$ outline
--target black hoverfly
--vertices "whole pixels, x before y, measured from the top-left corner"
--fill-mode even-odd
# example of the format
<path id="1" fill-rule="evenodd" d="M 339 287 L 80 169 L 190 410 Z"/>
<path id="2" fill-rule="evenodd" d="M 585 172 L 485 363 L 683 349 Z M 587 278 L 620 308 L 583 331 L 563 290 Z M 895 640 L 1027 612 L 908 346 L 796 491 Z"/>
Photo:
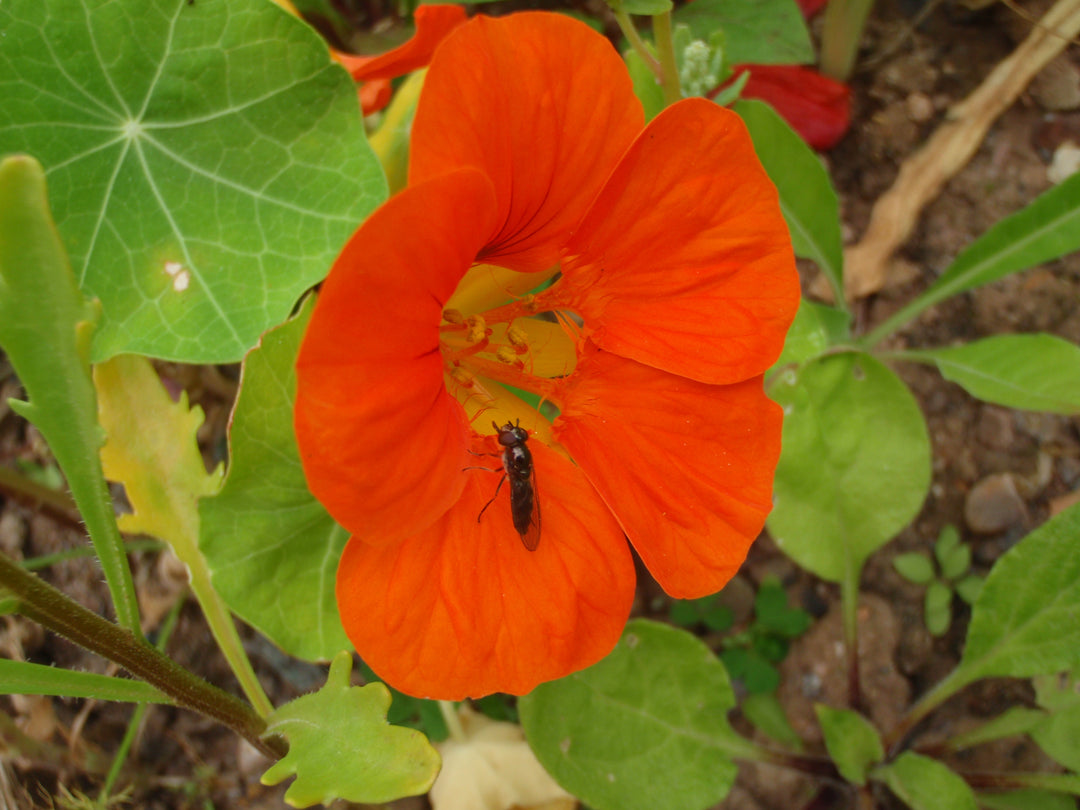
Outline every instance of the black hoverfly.
<path id="1" fill-rule="evenodd" d="M 528 437 L 527 431 L 518 424 L 507 423 L 501 427 L 493 421 L 492 426 L 497 430 L 498 442 L 503 448 L 501 456 L 504 472 L 493 497 L 483 508 L 478 516 L 478 522 L 486 510 L 497 497 L 504 482 L 510 480 L 510 499 L 513 524 L 527 550 L 532 551 L 537 548 L 540 538 L 541 520 L 533 469 L 532 455 L 526 444 Z"/>

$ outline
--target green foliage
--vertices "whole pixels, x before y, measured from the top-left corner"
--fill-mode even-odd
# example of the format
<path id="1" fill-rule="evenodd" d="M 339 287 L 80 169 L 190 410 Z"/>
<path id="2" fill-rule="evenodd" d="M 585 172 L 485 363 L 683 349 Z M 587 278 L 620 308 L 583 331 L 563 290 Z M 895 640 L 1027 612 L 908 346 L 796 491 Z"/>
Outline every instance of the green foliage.
<path id="1" fill-rule="evenodd" d="M 649 16 L 661 14 L 671 11 L 673 4 L 670 0 L 606 0 L 613 10 L 620 11 L 633 15 L 645 15 Z"/>
<path id="2" fill-rule="evenodd" d="M 727 716 L 735 701 L 725 669 L 701 641 L 676 628 L 642 620 L 630 621 L 616 649 L 598 664 L 560 680 L 543 684 L 519 701 L 521 720 L 530 744 L 542 764 L 562 786 L 596 810 L 689 810 L 707 807 L 721 800 L 733 784 L 736 770 L 731 757 L 746 749 L 746 742 L 728 725 Z"/>
<path id="3" fill-rule="evenodd" d="M 815 704 L 814 708 L 825 739 L 826 748 L 841 774 L 849 783 L 864 785 L 869 768 L 884 759 L 885 751 L 877 731 L 869 721 L 855 711 L 836 709 L 820 704 Z"/>
<path id="4" fill-rule="evenodd" d="M 749 693 L 756 694 L 774 691 L 779 684 L 780 678 L 776 665 L 788 654 L 788 641 L 800 635 L 810 626 L 811 618 L 804 610 L 789 608 L 786 591 L 776 577 L 768 577 L 762 583 L 755 598 L 754 619 L 744 630 L 725 636 L 721 641 L 720 658 L 732 678 L 741 681 Z M 724 605 L 719 594 L 695 600 L 675 600 L 670 607 L 669 618 L 675 625 L 690 628 L 700 625 L 714 632 L 724 632 L 731 629 L 734 617 L 731 609 Z"/>
<path id="5" fill-rule="evenodd" d="M 426 792 L 434 781 L 440 762 L 438 754 L 418 731 L 388 725 L 386 714 L 390 704 L 390 694 L 380 682 L 358 687 L 350 686 L 351 655 L 343 651 L 333 659 L 325 686 L 316 693 L 303 696 L 279 708 L 268 718 L 267 735 L 282 734 L 289 740 L 289 752 L 263 775 L 262 782 L 268 785 L 278 784 L 291 776 L 297 776 L 285 794 L 286 802 L 295 807 L 306 807 L 340 798 L 354 802 L 379 803 Z"/>
<path id="6" fill-rule="evenodd" d="M 46 695 L 139 703 L 171 703 L 170 699 L 154 687 L 144 682 L 118 677 L 111 677 L 88 672 L 75 671 L 22 661 L 0 658 L 0 694 Z"/>
<path id="7" fill-rule="evenodd" d="M 952 621 L 952 599 L 954 590 L 963 599 L 970 604 L 974 602 L 984 582 L 981 577 L 968 573 L 971 563 L 971 547 L 961 542 L 956 527 L 945 525 L 934 548 L 934 559 L 924 553 L 914 552 L 898 555 L 893 561 L 893 565 L 900 574 L 913 583 L 927 586 L 924 603 L 924 620 L 929 631 L 936 636 L 944 635 Z"/>
<path id="8" fill-rule="evenodd" d="M 229 432 L 231 464 L 221 493 L 200 503 L 201 533 L 199 543 L 211 572 L 212 582 L 232 610 L 292 655 L 308 660 L 328 660 L 339 650 L 351 647 L 339 619 L 334 590 L 336 566 L 348 537 L 307 488 L 292 425 L 292 411 L 295 394 L 295 358 L 314 303 L 310 298 L 294 318 L 266 334 L 244 361 L 240 389 Z"/>
<path id="9" fill-rule="evenodd" d="M 787 365 L 804 363 L 822 355 L 829 347 L 841 344 L 850 339 L 849 328 L 849 316 L 845 312 L 803 298 L 800 302 L 795 318 L 788 332 L 782 353 L 772 368 L 770 374 Z"/>
<path id="10" fill-rule="evenodd" d="M 1001 557 L 990 572 L 974 606 L 963 657 L 954 675 L 960 682 L 995 676 L 1026 677 L 1066 670 L 1080 663 L 1080 548 L 1080 505 L 1074 505 L 1039 527 Z"/>
<path id="11" fill-rule="evenodd" d="M 871 776 L 886 783 L 893 792 L 913 810 L 978 810 L 974 793 L 962 778 L 939 761 L 911 752 L 905 752 L 890 764 L 877 769 Z"/>
<path id="12" fill-rule="evenodd" d="M 930 447 L 926 427 L 916 402 L 904 384 L 890 370 L 869 355 L 846 353 L 819 358 L 796 370 L 781 371 L 769 394 L 785 408 L 781 455 L 774 485 L 774 507 L 767 524 L 778 545 L 799 564 L 827 581 L 838 582 L 861 567 L 868 557 L 914 518 L 928 490 L 930 479 Z"/>
<path id="13" fill-rule="evenodd" d="M 796 255 L 813 260 L 825 275 L 838 300 L 843 301 L 843 258 L 838 199 L 822 161 L 773 109 L 763 102 L 754 100 L 740 100 L 734 108 L 748 126 L 759 159 L 779 192 L 781 210 L 788 225 Z M 828 319 L 829 333 L 835 334 L 835 317 L 817 312 L 822 320 Z"/>
<path id="14" fill-rule="evenodd" d="M 730 64 L 750 63 L 765 64 L 804 64 L 814 61 L 814 52 L 803 16 L 795 0 L 697 0 L 679 7 L 672 15 L 675 22 L 687 25 L 696 38 L 706 41 L 717 30 L 723 30 L 727 46 L 726 61 Z"/>
<path id="15" fill-rule="evenodd" d="M 1045 334 L 995 336 L 956 347 L 908 351 L 900 355 L 905 359 L 933 362 L 945 378 L 960 385 L 972 395 L 985 401 L 1013 408 L 1072 415 L 1080 412 L 1080 347 L 1059 338 Z"/>
<path id="16" fill-rule="evenodd" d="M 1076 810 L 1076 801 L 1068 796 L 1041 790 L 1029 789 L 996 793 L 979 793 L 978 800 L 980 806 L 989 810 Z"/>
<path id="17" fill-rule="evenodd" d="M 20 155 L 0 162 L 0 343 L 29 397 L 29 402 L 8 400 L 12 409 L 38 427 L 63 471 L 100 559 L 121 625 L 139 634 L 138 604 L 98 453 L 103 437 L 96 418 L 96 398 L 89 367 L 89 345 L 100 311 L 82 297 L 51 216 L 43 169 L 35 159 Z M 0 5 L 0 22 L 9 7 Z"/>
<path id="18" fill-rule="evenodd" d="M 775 692 L 762 692 L 748 695 L 741 702 L 739 707 L 746 719 L 769 738 L 790 749 L 799 752 L 803 750 L 803 742 L 791 725 Z"/>
<path id="19" fill-rule="evenodd" d="M 284 319 L 301 292 L 322 278 L 347 237 L 386 194 L 381 169 L 365 143 L 353 80 L 329 59 L 326 45 L 308 25 L 266 0 L 188 3 L 184 0 L 8 0 L 0 6 L 0 152 L 34 151 L 48 172 L 58 225 L 83 291 L 101 299 L 105 315 L 92 341 L 95 361 L 127 351 L 192 362 L 237 361 L 265 329 Z"/>
<path id="20" fill-rule="evenodd" d="M 413 728 L 421 732 L 430 739 L 437 742 L 444 740 L 449 736 L 446 723 L 437 701 L 418 698 L 402 693 L 387 684 L 383 683 L 393 698 L 386 718 L 392 725 Z M 362 661 L 358 661 L 358 669 L 366 684 L 382 682 L 370 667 Z"/>

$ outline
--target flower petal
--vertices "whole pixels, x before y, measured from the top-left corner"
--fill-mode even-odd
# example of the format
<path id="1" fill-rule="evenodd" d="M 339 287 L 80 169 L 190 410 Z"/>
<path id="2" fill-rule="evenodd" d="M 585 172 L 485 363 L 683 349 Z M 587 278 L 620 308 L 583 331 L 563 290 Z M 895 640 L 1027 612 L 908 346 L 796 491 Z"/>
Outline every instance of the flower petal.
<path id="1" fill-rule="evenodd" d="M 759 99 L 769 103 L 814 149 L 827 150 L 836 145 L 848 131 L 850 124 L 850 89 L 845 85 L 806 67 L 791 65 L 739 65 L 734 68 L 733 80 L 749 69 L 750 75 L 741 94 L 743 98 Z"/>
<path id="2" fill-rule="evenodd" d="M 559 14 L 525 12 L 498 19 L 476 16 L 446 40 L 433 59 L 415 116 L 409 178 L 414 182 L 458 166 L 475 165 L 493 178 L 500 207 L 500 221 L 481 259 L 525 272 L 542 271 L 558 261 L 558 250 L 644 122 L 642 108 L 635 96 L 625 65 L 607 40 L 584 24 Z"/>
<path id="3" fill-rule="evenodd" d="M 773 475 L 780 449 L 782 410 L 763 394 L 761 377 L 728 386 L 712 386 L 673 375 L 589 346 L 560 394 L 561 413 L 552 426 L 555 437 L 565 446 L 614 513 L 652 575 L 669 594 L 678 598 L 695 598 L 718 591 L 739 568 L 770 511 Z"/>
<path id="4" fill-rule="evenodd" d="M 500 473 L 472 470 L 460 475 L 466 481 L 460 501 L 431 527 L 397 545 L 379 547 L 351 539 L 338 569 L 337 597 L 344 627 L 362 658 L 393 687 L 413 695 L 443 699 L 477 697 L 497 691 L 524 694 L 543 681 L 558 678 L 596 662 L 614 647 L 628 615 L 634 591 L 634 566 L 622 532 L 579 470 L 541 443 L 532 448 L 543 513 L 543 533 L 536 551 L 526 551 L 511 521 L 508 489 L 505 485 L 478 522 L 477 515 L 494 494 Z"/>
<path id="5" fill-rule="evenodd" d="M 420 531 L 450 507 L 461 491 L 460 469 L 470 462 L 466 450 L 470 430 L 461 407 L 446 391 L 438 339 L 442 307 L 469 266 L 485 234 L 489 232 L 496 207 L 489 182 L 478 172 L 467 168 L 407 189 L 379 208 L 353 236 L 333 266 L 322 290 L 298 356 L 295 424 L 302 462 L 311 490 L 345 528 L 369 542 L 383 542 Z"/>
<path id="6" fill-rule="evenodd" d="M 537 306 L 568 307 L 582 315 L 593 340 L 605 349 L 661 369 L 709 383 L 730 383 L 761 374 L 777 359 L 798 304 L 799 284 L 789 237 L 774 188 L 757 159 L 745 127 L 737 115 L 706 100 L 688 98 L 659 114 L 628 150 L 564 251 L 563 280 L 537 297 Z"/>
<path id="7" fill-rule="evenodd" d="M 358 56 L 335 51 L 333 55 L 351 74 L 356 81 L 365 81 L 376 79 L 392 79 L 428 65 L 436 48 L 444 38 L 467 19 L 466 10 L 460 5 L 419 5 L 414 13 L 415 33 L 408 41 L 393 49 L 377 56 Z"/>

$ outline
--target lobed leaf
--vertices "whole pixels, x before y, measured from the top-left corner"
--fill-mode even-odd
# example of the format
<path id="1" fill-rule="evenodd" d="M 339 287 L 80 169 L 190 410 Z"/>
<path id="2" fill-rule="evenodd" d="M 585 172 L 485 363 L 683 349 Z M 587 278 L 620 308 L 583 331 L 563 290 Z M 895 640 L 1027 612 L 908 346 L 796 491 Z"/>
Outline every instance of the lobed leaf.
<path id="1" fill-rule="evenodd" d="M 924 420 L 910 391 L 887 367 L 866 354 L 848 353 L 819 358 L 797 370 L 782 371 L 769 393 L 785 410 L 781 454 L 774 483 L 774 507 L 767 524 L 779 547 L 799 564 L 825 580 L 839 582 L 852 570 L 858 571 L 868 556 L 893 537 L 916 515 L 928 491 L 930 480 L 930 444 Z"/>
<path id="2" fill-rule="evenodd" d="M 351 648 L 340 621 L 333 589 L 337 565 L 348 536 L 308 490 L 293 430 L 292 417 L 295 387 L 294 361 L 315 301 L 310 297 L 295 317 L 267 334 L 245 359 L 238 398 L 229 427 L 230 467 L 220 494 L 199 503 L 202 522 L 199 544 L 208 564 L 214 586 L 232 610 L 290 654 L 308 660 L 329 660 L 338 650 Z"/>
<path id="3" fill-rule="evenodd" d="M 615 650 L 598 664 L 560 680 L 543 684 L 519 701 L 521 720 L 529 742 L 540 761 L 562 786 L 597 810 L 690 810 L 712 806 L 726 795 L 735 780 L 736 768 L 731 758 L 745 748 L 745 741 L 732 730 L 726 716 L 735 703 L 726 670 L 702 642 L 682 630 L 643 620 L 631 620 Z"/>
<path id="4" fill-rule="evenodd" d="M 11 408 L 34 424 L 44 437 L 65 475 L 102 565 L 120 624 L 139 635 L 138 603 L 98 453 L 102 440 L 89 364 L 89 344 L 100 310 L 85 300 L 79 290 L 50 213 L 44 173 L 39 162 L 27 156 L 13 156 L 0 162 L 0 343 L 31 401 L 9 400 Z M 0 5 L 0 20 L 5 7 Z"/>
<path id="5" fill-rule="evenodd" d="M 391 698 L 384 684 L 375 683 L 360 687 L 350 686 L 351 655 L 342 651 L 333 659 L 325 686 L 317 692 L 298 698 L 274 711 L 267 719 L 267 735 L 281 734 L 289 741 L 289 753 L 264 773 L 261 781 L 267 785 L 275 785 L 294 775 L 296 779 L 286 791 L 285 800 L 294 807 L 308 807 L 320 803 L 329 804 L 338 797 L 352 802 L 383 803 L 402 797 L 422 794 L 430 788 L 439 770 L 439 756 L 420 732 L 390 725 L 385 718 Z"/>
<path id="6" fill-rule="evenodd" d="M 781 210 L 788 225 L 795 255 L 813 260 L 825 275 L 838 301 L 843 301 L 843 257 L 838 198 L 823 162 L 776 111 L 763 102 L 755 100 L 740 100 L 733 107 L 746 123 L 759 158 L 779 193 Z M 819 310 L 839 311 L 820 305 L 814 305 Z M 683 8 L 696 8 L 701 0 Z M 825 313 L 819 312 L 820 317 L 827 317 Z"/>
<path id="7" fill-rule="evenodd" d="M 56 219 L 83 291 L 102 300 L 105 315 L 92 343 L 95 361 L 127 351 L 193 362 L 237 361 L 265 329 L 283 320 L 302 291 L 321 279 L 350 233 L 385 196 L 385 181 L 365 141 L 355 86 L 347 72 L 330 60 L 325 42 L 305 23 L 266 0 L 195 2 L 184 0 L 5 0 L 0 9 L 0 151 L 33 150 L 45 166 L 53 192 Z"/>
<path id="8" fill-rule="evenodd" d="M 903 358 L 933 363 L 945 378 L 960 385 L 974 397 L 1007 407 L 1072 415 L 1080 413 L 1080 347 L 1049 334 L 997 335 L 956 347 L 907 351 L 901 354 Z"/>

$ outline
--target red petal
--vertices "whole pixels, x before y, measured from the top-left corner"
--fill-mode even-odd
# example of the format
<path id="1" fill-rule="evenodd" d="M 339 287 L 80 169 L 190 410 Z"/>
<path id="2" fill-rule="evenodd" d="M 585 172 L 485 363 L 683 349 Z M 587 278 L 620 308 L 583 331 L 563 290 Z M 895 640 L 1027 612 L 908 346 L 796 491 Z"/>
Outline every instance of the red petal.
<path id="1" fill-rule="evenodd" d="M 335 57 L 352 75 L 355 80 L 390 79 L 406 74 L 428 65 L 436 48 L 449 33 L 466 21 L 467 16 L 464 8 L 456 5 L 421 5 L 415 10 L 414 19 L 416 28 L 414 36 L 400 46 L 377 56 L 358 56 L 335 52 Z"/>
<path id="2" fill-rule="evenodd" d="M 837 145 L 850 127 L 850 88 L 807 67 L 793 66 L 740 65 L 735 67 L 735 77 L 749 69 L 750 76 L 742 92 L 742 97 L 759 99 L 768 103 L 815 149 L 825 150 Z"/>
<path id="3" fill-rule="evenodd" d="M 390 685 L 412 695 L 455 700 L 498 692 L 525 694 L 542 681 L 558 678 L 596 662 L 614 647 L 628 615 L 634 591 L 633 563 L 623 533 L 578 469 L 542 444 L 532 447 L 542 508 L 542 535 L 536 552 L 526 550 L 512 524 L 507 485 L 477 522 L 478 513 L 492 497 L 501 474 L 473 470 L 458 474 L 466 481 L 460 501 L 433 526 L 397 545 L 378 547 L 352 539 L 338 568 L 337 597 L 344 627 L 362 658 Z"/>
<path id="4" fill-rule="evenodd" d="M 616 516 L 650 572 L 670 595 L 680 598 L 696 598 L 719 590 L 738 569 L 770 510 L 773 475 L 780 448 L 782 410 L 763 394 L 761 377 L 730 386 L 714 386 L 682 378 L 588 346 L 559 398 L 561 413 L 553 426 L 554 435 L 568 450 Z"/>
<path id="5" fill-rule="evenodd" d="M 541 305 L 566 306 L 580 313 L 593 340 L 607 350 L 671 372 L 710 383 L 729 383 L 760 374 L 776 360 L 798 303 L 799 287 L 788 231 L 779 208 L 776 191 L 758 161 L 744 125 L 737 115 L 703 99 L 688 99 L 671 106 L 654 119 L 626 153 L 564 251 L 564 279 L 537 300 Z"/>
<path id="6" fill-rule="evenodd" d="M 607 40 L 582 23 L 560 15 L 526 12 L 499 19 L 476 17 L 448 38 L 432 61 L 414 120 L 409 178 L 414 182 L 460 166 L 477 166 L 495 182 L 501 221 L 481 259 L 523 271 L 542 271 L 557 262 L 559 250 L 620 156 L 643 125 L 643 114 L 623 62 Z"/>
<path id="7" fill-rule="evenodd" d="M 804 17 L 809 18 L 818 12 L 827 4 L 828 0 L 797 0 Z"/>
<path id="8" fill-rule="evenodd" d="M 416 532 L 429 525 L 457 499 L 462 485 L 460 469 L 469 463 L 465 448 L 471 432 L 461 407 L 445 390 L 438 332 L 442 309 L 492 225 L 495 208 L 490 185 L 481 174 L 468 168 L 405 190 L 377 210 L 351 238 L 324 284 L 298 356 L 295 424 L 301 457 L 311 490 L 345 528 L 368 541 L 382 542 Z"/>

